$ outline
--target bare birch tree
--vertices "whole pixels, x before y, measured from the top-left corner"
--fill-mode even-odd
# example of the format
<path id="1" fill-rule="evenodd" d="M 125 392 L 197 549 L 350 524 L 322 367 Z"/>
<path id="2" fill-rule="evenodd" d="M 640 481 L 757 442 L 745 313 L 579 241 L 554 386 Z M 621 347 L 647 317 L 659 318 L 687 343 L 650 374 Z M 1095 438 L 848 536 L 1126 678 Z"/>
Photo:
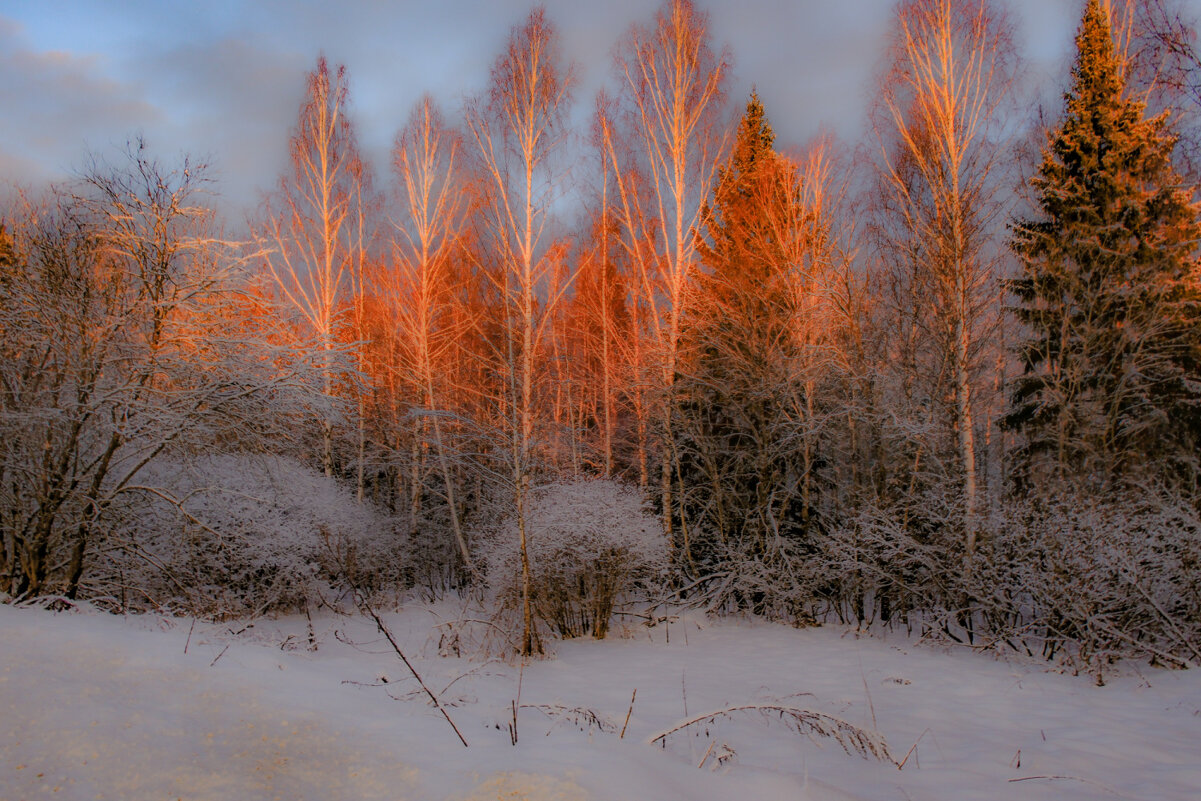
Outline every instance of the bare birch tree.
<path id="1" fill-rule="evenodd" d="M 398 135 L 393 152 L 393 165 L 399 182 L 398 215 L 394 222 L 393 248 L 395 262 L 383 288 L 397 336 L 404 341 L 404 372 L 425 412 L 415 416 L 415 442 L 423 442 L 428 428 L 432 434 L 452 529 L 461 558 L 469 573 L 473 572 L 472 561 L 460 519 L 455 487 L 440 412 L 447 402 L 440 391 L 439 366 L 446 366 L 447 351 L 455 346 L 456 336 L 447 308 L 451 300 L 452 263 L 463 232 L 466 202 L 461 176 L 463 152 L 461 136 L 447 125 L 433 98 L 425 96 L 413 110 L 406 125 Z M 413 493 L 419 493 L 422 481 L 415 477 Z M 414 460 L 414 470 L 420 470 L 420 452 Z"/>
<path id="2" fill-rule="evenodd" d="M 623 361 L 627 366 L 633 364 L 630 342 L 632 331 L 629 309 L 627 280 L 628 264 L 618 241 L 620 228 L 615 206 L 611 157 L 604 145 L 599 124 L 594 127 L 595 155 L 599 157 L 595 205 L 590 211 L 578 258 L 578 271 L 568 315 L 570 326 L 576 336 L 575 377 L 580 384 L 581 400 L 587 399 L 588 413 L 599 433 L 600 474 L 607 478 L 619 470 L 616 432 L 623 405 L 619 396 L 630 391 L 629 370 L 622 370 Z M 603 95 L 598 107 L 603 109 Z M 599 112 L 596 120 L 604 119 Z"/>
<path id="3" fill-rule="evenodd" d="M 326 353 L 321 389 L 332 400 L 337 382 L 337 340 L 362 263 L 361 214 L 365 168 L 359 156 L 352 125 L 348 116 L 349 95 L 345 68 L 339 65 L 331 70 L 323 55 L 306 79 L 306 95 L 289 145 L 292 173 L 282 179 L 277 194 L 269 201 L 259 234 L 269 249 L 265 262 L 266 270 L 291 315 L 295 315 Z M 332 476 L 334 467 L 332 413 L 321 413 L 321 464 L 326 476 Z"/>
<path id="4" fill-rule="evenodd" d="M 1172 159 L 1191 183 L 1201 182 L 1201 53 L 1197 48 L 1197 26 L 1200 18 L 1195 12 L 1190 16 L 1182 0 L 1108 0 L 1102 5 L 1109 18 L 1122 77 L 1131 96 L 1145 103 L 1152 113 L 1170 111 L 1169 124 L 1178 141 Z"/>
<path id="5" fill-rule="evenodd" d="M 945 429 L 954 432 L 958 476 L 964 504 L 965 546 L 969 559 L 975 548 L 978 499 L 975 432 L 977 426 L 974 382 L 989 335 L 997 323 L 998 301 L 997 192 L 1004 150 L 997 143 L 999 116 L 1012 90 L 1015 62 L 1010 26 L 1004 14 L 988 0 L 906 0 L 898 6 L 893 24 L 888 73 L 884 77 L 874 118 L 878 142 L 877 173 L 883 211 L 882 254 L 897 277 L 897 304 L 909 337 L 924 354 L 922 368 L 912 359 L 909 368 L 928 370 L 929 408 L 946 408 Z"/>
<path id="6" fill-rule="evenodd" d="M 633 290 L 648 313 L 640 315 L 658 376 L 661 453 L 660 484 L 665 534 L 673 540 L 673 464 L 670 407 L 688 286 L 697 263 L 694 234 L 729 138 L 722 119 L 730 57 L 728 50 L 713 51 L 707 15 L 697 10 L 690 0 L 665 0 L 649 25 L 633 25 L 616 50 L 616 72 L 621 84 L 615 114 L 601 122 L 602 134 L 614 164 L 620 218 L 633 272 Z M 640 192 L 635 172 L 644 179 L 645 192 Z"/>
<path id="7" fill-rule="evenodd" d="M 467 128 L 487 187 L 486 220 L 491 242 L 500 257 L 500 275 L 493 276 L 506 309 L 502 364 L 507 373 L 508 446 L 521 558 L 523 630 L 520 647 L 523 656 L 541 652 L 541 645 L 532 621 L 525 505 L 536 460 L 535 418 L 538 350 L 558 296 L 540 296 L 554 263 L 547 230 L 556 193 L 555 155 L 565 136 L 565 116 L 574 82 L 572 70 L 562 65 L 557 35 L 542 8 L 535 8 L 522 26 L 515 27 L 492 69 L 492 84 L 487 96 L 469 102 L 465 111 Z"/>

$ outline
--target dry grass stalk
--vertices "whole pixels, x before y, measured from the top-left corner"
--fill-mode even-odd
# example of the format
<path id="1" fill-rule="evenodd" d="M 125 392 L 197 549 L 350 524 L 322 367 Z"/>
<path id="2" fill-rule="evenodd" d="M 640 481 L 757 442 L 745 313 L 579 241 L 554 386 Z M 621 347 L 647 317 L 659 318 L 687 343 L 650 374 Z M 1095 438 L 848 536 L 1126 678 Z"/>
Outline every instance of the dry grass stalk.
<path id="1" fill-rule="evenodd" d="M 877 731 L 861 728 L 841 719 L 816 711 L 794 707 L 771 704 L 751 704 L 731 707 L 689 718 L 649 739 L 651 744 L 659 743 L 664 745 L 671 735 L 700 726 L 713 724 L 720 719 L 732 717 L 737 712 L 756 712 L 767 719 L 778 718 L 791 730 L 808 737 L 816 743 L 815 737 L 826 737 L 834 740 L 849 754 L 856 754 L 864 758 L 871 757 L 897 765 L 897 761 L 892 755 L 883 736 Z"/>

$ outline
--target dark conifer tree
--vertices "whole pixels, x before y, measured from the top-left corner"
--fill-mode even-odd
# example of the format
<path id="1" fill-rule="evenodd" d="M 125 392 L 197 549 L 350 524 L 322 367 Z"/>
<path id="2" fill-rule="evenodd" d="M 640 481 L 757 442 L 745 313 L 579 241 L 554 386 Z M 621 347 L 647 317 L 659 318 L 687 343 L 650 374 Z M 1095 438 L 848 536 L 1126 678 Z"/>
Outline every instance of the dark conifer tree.
<path id="1" fill-rule="evenodd" d="M 814 520 L 799 488 L 805 479 L 801 446 L 794 424 L 801 384 L 796 375 L 796 343 L 792 336 L 795 309 L 792 264 L 779 223 L 783 217 L 800 226 L 805 220 L 797 216 L 799 183 L 793 166 L 774 151 L 774 135 L 757 94 L 751 94 L 728 162 L 720 168 L 711 203 L 704 210 L 697 245 L 704 269 L 696 281 L 686 320 L 676 385 L 676 443 L 683 516 L 678 528 L 691 539 L 686 557 L 702 562 L 720 561 L 724 554 L 739 559 L 772 558 L 781 548 L 797 546 Z M 792 205 L 787 213 L 768 207 Z"/>
<path id="2" fill-rule="evenodd" d="M 1015 463 L 1015 479 L 1022 487 L 1049 477 L 1104 484 L 1154 477 L 1197 487 L 1201 423 L 1201 289 L 1199 208 L 1171 165 L 1174 140 L 1166 126 L 1166 114 L 1147 119 L 1144 105 L 1128 96 L 1107 13 L 1098 0 L 1089 0 L 1076 41 L 1078 51 L 1063 121 L 1050 134 L 1038 175 L 1032 180 L 1039 214 L 1014 224 L 1014 248 L 1022 263 L 1021 275 L 1010 284 L 1016 300 L 1014 311 L 1029 333 L 1018 353 L 1025 372 L 1014 384 L 1006 426 L 1023 434 Z"/>
<path id="3" fill-rule="evenodd" d="M 7 269 L 12 267 L 16 262 L 16 257 L 15 248 L 12 238 L 9 234 L 3 222 L 0 222 L 0 269 Z"/>

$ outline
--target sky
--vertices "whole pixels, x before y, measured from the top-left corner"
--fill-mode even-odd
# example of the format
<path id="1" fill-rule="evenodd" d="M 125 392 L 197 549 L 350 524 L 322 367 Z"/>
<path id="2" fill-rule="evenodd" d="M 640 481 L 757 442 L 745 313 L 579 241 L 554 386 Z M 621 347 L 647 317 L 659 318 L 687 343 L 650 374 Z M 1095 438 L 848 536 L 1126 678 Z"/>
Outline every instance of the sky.
<path id="1" fill-rule="evenodd" d="M 379 171 L 385 171 L 390 144 L 418 98 L 429 91 L 453 118 L 465 96 L 485 89 L 490 67 L 513 26 L 523 21 L 532 6 L 529 0 L 205 0 L 0 0 L 0 182 L 33 185 L 67 178 L 80 169 L 88 152 L 111 153 L 134 135 L 144 136 L 152 151 L 169 163 L 185 153 L 211 162 L 227 211 L 236 215 L 252 207 L 286 169 L 287 142 L 303 93 L 304 79 L 320 52 L 348 69 L 357 135 L 362 147 Z M 780 143 L 798 144 L 825 130 L 851 141 L 860 135 L 893 6 L 892 0 L 698 0 L 698 8 L 708 11 L 715 45 L 728 45 L 733 53 L 732 99 L 740 104 L 753 85 L 761 96 Z M 583 121 L 597 90 L 611 81 L 612 48 L 631 23 L 648 23 L 657 4 L 643 0 L 550 0 L 544 5 L 562 35 L 564 53 L 578 63 L 577 117 Z M 1030 63 L 1029 81 L 1041 88 L 1041 99 L 1054 101 L 1066 79 L 1080 5 L 1079 0 L 999 0 L 1016 18 L 1019 44 Z"/>

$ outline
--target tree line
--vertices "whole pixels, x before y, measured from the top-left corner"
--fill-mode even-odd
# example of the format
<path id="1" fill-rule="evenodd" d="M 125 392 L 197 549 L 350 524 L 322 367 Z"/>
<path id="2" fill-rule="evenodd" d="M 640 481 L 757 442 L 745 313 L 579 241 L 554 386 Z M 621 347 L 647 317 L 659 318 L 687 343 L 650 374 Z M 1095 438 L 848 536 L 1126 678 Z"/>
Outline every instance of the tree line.
<path id="1" fill-rule="evenodd" d="M 502 528 L 514 542 L 522 654 L 538 651 L 539 583 L 526 541 L 537 537 L 539 488 L 559 479 L 609 479 L 639 487 L 655 513 L 670 567 L 661 592 L 718 611 L 746 610 L 800 623 L 833 616 L 1076 656 L 1091 665 L 1133 651 L 1176 664 L 1196 661 L 1201 601 L 1198 438 L 1201 434 L 1201 209 L 1196 200 L 1201 74 L 1188 21 L 1164 0 L 1087 0 L 1062 108 L 1031 128 L 1022 117 L 1019 50 L 1011 19 L 991 0 L 902 0 L 895 6 L 864 140 L 855 149 L 825 136 L 799 150 L 779 149 L 763 101 L 753 92 L 738 115 L 728 91 L 733 54 L 715 46 L 706 14 L 687 0 L 667 0 L 615 46 L 611 87 L 596 96 L 586 131 L 572 129 L 576 75 L 543 8 L 514 27 L 493 65 L 489 87 L 450 114 L 427 95 L 395 136 L 389 179 L 376 181 L 356 142 L 346 68 L 317 60 L 288 143 L 291 167 L 251 220 L 252 243 L 223 240 L 196 164 L 165 169 L 136 142 L 125 165 L 93 164 L 77 183 L 10 211 L 0 245 L 4 347 L 1 589 L 15 597 L 86 590 L 88 555 L 112 545 L 121 499 L 153 496 L 188 515 L 186 499 L 138 480 L 153 460 L 214 452 L 278 453 L 338 484 L 381 515 L 403 563 L 394 580 L 438 591 L 491 584 L 488 533 Z"/>

